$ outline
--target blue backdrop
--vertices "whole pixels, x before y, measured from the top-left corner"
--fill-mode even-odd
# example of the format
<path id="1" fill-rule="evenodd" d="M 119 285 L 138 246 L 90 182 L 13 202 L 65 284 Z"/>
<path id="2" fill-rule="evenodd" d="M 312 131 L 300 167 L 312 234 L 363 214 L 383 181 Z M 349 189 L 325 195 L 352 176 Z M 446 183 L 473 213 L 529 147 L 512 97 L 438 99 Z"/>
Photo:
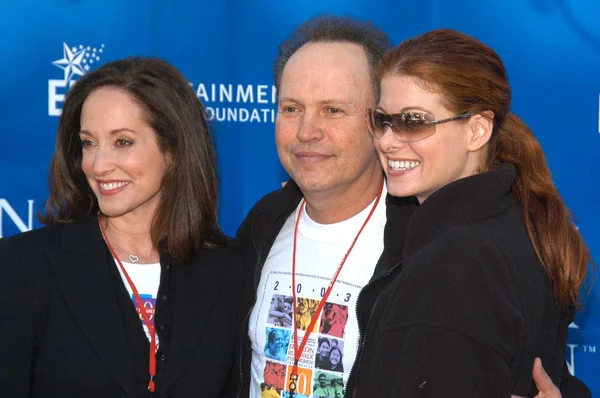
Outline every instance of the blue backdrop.
<path id="1" fill-rule="evenodd" d="M 78 77 L 104 63 L 133 55 L 154 55 L 170 61 L 184 73 L 213 118 L 221 184 L 220 219 L 224 230 L 231 235 L 254 202 L 264 194 L 279 187 L 286 176 L 278 161 L 273 139 L 275 110 L 271 64 L 279 44 L 297 24 L 319 13 L 348 15 L 372 21 L 389 33 L 395 43 L 434 28 L 451 27 L 473 35 L 496 49 L 506 63 L 514 90 L 513 111 L 522 117 L 537 134 L 546 153 L 555 180 L 596 260 L 600 251 L 600 237 L 594 224 L 600 221 L 600 186 L 595 182 L 600 167 L 595 160 L 600 148 L 600 26 L 596 21 L 600 11 L 599 0 L 510 0 L 482 2 L 478 0 L 418 0 L 306 0 L 301 2 L 224 0 L 216 1 L 181 0 L 161 1 L 82 0 L 4 1 L 0 3 L 0 130 L 0 238 L 40 226 L 35 217 L 47 194 L 46 177 L 64 93 Z M 586 307 L 571 326 L 567 356 L 570 370 L 587 383 L 596 394 L 600 394 L 600 291 L 597 287 L 586 299 Z"/>

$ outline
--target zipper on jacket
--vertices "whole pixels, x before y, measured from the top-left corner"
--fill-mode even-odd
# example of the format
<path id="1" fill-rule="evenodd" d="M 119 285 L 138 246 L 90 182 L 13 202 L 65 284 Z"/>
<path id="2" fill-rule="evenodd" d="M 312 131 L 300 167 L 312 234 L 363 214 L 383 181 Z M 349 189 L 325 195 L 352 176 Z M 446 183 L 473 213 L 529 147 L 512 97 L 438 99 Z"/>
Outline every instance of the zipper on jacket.
<path id="1" fill-rule="evenodd" d="M 357 354 L 353 363 L 348 380 L 350 382 L 354 376 L 355 380 L 355 385 L 351 397 L 346 395 L 347 391 L 344 391 L 344 396 L 348 398 L 355 397 L 357 388 L 357 383 L 360 370 L 355 366 L 361 364 L 364 348 L 364 344 L 368 336 L 369 330 L 370 330 L 371 320 L 376 307 L 381 296 L 382 291 L 380 291 L 374 303 L 366 325 L 365 333 L 360 335 L 358 345 Z M 401 261 L 387 271 L 376 278 L 370 281 L 363 287 L 362 292 L 371 285 L 390 276 L 392 273 L 402 265 L 402 261 Z M 359 319 L 358 314 L 358 301 L 355 309 L 357 320 Z"/>
<path id="2" fill-rule="evenodd" d="M 259 250 L 253 233 L 256 220 L 260 215 L 262 213 L 258 213 L 253 220 L 252 226 L 250 231 L 251 239 L 254 248 L 257 256 L 257 260 L 255 266 L 253 274 L 254 295 L 254 299 L 252 304 L 249 309 L 243 321 L 242 326 L 247 324 L 252 311 L 256 303 L 257 297 L 257 288 L 255 280 L 257 271 L 262 260 L 260 251 Z M 236 398 L 240 398 L 241 393 L 244 389 L 243 366 L 244 340 L 246 333 L 242 333 L 240 340 L 240 364 L 239 368 L 240 382 L 240 386 L 236 396 Z"/>

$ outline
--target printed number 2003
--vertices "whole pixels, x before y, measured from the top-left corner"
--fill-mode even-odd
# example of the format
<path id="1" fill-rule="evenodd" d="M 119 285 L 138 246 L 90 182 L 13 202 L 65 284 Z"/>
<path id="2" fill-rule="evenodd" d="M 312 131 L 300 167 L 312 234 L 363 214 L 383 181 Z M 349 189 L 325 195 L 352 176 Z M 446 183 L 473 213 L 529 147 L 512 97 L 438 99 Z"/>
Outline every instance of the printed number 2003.
<path id="1" fill-rule="evenodd" d="M 351 293 L 346 293 L 345 295 L 344 302 L 349 302 L 351 298 Z M 299 294 L 302 290 L 302 284 L 297 284 L 296 288 L 296 292 Z M 320 296 L 323 298 L 326 292 L 326 288 L 322 287 L 320 291 Z M 274 291 L 279 291 L 279 286 L 280 282 L 279 281 L 275 281 Z"/>

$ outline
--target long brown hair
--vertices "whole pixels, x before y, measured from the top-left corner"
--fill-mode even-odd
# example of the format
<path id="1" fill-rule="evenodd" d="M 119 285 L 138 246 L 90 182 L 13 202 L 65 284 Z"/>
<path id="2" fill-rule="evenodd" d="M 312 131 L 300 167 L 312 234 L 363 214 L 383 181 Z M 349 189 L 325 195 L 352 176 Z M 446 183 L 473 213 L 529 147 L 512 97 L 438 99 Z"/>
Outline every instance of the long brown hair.
<path id="1" fill-rule="evenodd" d="M 82 150 L 79 138 L 81 110 L 84 102 L 93 91 L 103 87 L 119 88 L 128 94 L 142 109 L 147 122 L 155 132 L 162 152 L 170 154 L 172 159 L 162 181 L 160 201 L 151 226 L 151 235 L 154 246 L 184 262 L 191 262 L 199 248 L 221 246 L 226 241 L 218 225 L 216 207 L 218 191 L 215 153 L 204 108 L 184 77 L 175 67 L 160 59 L 135 57 L 109 63 L 79 79 L 67 94 L 59 123 L 55 151 L 50 165 L 49 180 L 49 197 L 46 202 L 44 212 L 39 217 L 44 224 L 64 223 L 81 219 L 98 214 L 98 204 L 82 170 Z"/>
<path id="2" fill-rule="evenodd" d="M 494 169 L 506 161 L 516 167 L 516 176 L 513 186 L 513 195 L 521 206 L 524 224 L 535 251 L 551 280 L 556 298 L 563 308 L 572 304 L 579 305 L 579 289 L 585 278 L 591 259 L 590 253 L 573 224 L 570 215 L 553 183 L 550 171 L 540 145 L 530 129 L 516 116 L 510 112 L 511 90 L 503 63 L 495 51 L 472 37 L 453 30 L 444 29 L 432 31 L 403 42 L 384 56 L 379 66 L 378 77 L 386 75 L 405 75 L 417 78 L 424 86 L 441 95 L 446 107 L 457 114 L 493 112 L 494 126 L 482 170 Z"/>

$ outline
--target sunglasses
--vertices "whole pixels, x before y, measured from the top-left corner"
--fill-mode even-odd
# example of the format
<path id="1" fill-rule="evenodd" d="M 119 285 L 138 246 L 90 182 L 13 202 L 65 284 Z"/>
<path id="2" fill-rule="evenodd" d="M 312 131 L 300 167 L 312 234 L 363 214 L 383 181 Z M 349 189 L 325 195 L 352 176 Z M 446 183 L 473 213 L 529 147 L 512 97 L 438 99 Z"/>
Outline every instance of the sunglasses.
<path id="1" fill-rule="evenodd" d="M 396 114 L 387 114 L 377 110 L 371 109 L 367 109 L 367 122 L 368 128 L 372 136 L 377 139 L 381 139 L 385 133 L 388 126 L 399 141 L 406 143 L 422 140 L 431 136 L 435 133 L 436 125 L 449 122 L 468 118 L 474 115 L 474 113 L 467 113 L 445 119 L 435 120 L 432 114 L 420 112 L 407 112 Z"/>

